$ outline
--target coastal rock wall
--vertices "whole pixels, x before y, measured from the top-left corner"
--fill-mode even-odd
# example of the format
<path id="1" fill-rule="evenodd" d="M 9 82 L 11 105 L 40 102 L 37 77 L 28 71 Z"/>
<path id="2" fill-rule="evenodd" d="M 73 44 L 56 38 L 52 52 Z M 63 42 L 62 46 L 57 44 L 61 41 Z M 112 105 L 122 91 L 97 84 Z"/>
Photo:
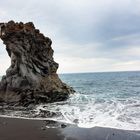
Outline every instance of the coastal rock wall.
<path id="1" fill-rule="evenodd" d="M 73 93 L 74 91 L 73 89 L 65 84 L 61 81 L 56 73 L 59 65 L 54 61 L 53 56 L 53 50 L 51 46 L 52 42 L 49 38 L 44 36 L 37 28 L 36 30 L 32 22 L 25 23 L 19 22 L 21 23 L 16 23 L 13 21 L 11 21 L 7 23 L 0 23 L 0 37 L 5 45 L 6 45 L 6 49 L 11 59 L 11 65 L 6 72 L 6 76 L 3 76 L 0 85 L 0 101 L 12 104 L 17 104 L 28 105 L 31 103 L 40 103 L 45 102 L 45 103 L 64 100 L 68 98 L 69 94 Z"/>

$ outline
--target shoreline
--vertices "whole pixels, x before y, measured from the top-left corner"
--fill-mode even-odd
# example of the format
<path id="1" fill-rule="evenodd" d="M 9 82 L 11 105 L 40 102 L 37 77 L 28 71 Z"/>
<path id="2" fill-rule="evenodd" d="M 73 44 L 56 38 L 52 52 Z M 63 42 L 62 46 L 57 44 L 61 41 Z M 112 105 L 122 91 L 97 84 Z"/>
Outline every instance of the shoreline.
<path id="1" fill-rule="evenodd" d="M 30 139 L 37 140 L 140 140 L 140 131 L 123 130 L 111 128 L 98 127 L 88 128 L 80 128 L 73 125 L 67 125 L 59 123 L 54 124 L 54 122 L 42 120 L 20 119 L 22 118 L 12 118 L 0 117 L 0 140 L 13 140 L 17 139 L 24 140 L 32 140 Z M 45 126 L 53 124 L 52 125 L 56 125 L 57 128 L 48 128 Z"/>
<path id="2" fill-rule="evenodd" d="M 45 121 L 56 122 L 58 124 L 65 124 L 69 126 L 74 126 L 78 128 L 89 129 L 95 128 L 96 127 L 101 128 L 105 128 L 114 129 L 121 130 L 125 131 L 136 132 L 140 133 L 140 128 L 139 130 L 135 129 L 136 130 L 128 129 L 124 129 L 115 127 L 101 126 L 96 125 L 98 126 L 88 127 L 81 127 L 76 124 L 73 123 L 73 124 L 68 123 L 64 121 L 58 121 L 54 119 L 46 118 L 32 118 L 28 117 L 30 118 L 26 117 L 18 117 L 14 116 L 0 115 L 0 118 L 14 119 L 27 120 L 31 121 L 29 120 L 34 121 Z"/>

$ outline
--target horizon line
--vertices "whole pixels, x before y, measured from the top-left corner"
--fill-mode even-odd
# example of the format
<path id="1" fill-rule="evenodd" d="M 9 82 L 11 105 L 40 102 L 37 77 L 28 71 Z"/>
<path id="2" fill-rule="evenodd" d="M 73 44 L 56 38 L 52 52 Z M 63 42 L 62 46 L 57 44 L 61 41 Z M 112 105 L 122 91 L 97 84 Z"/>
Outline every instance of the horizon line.
<path id="1" fill-rule="evenodd" d="M 123 71 L 119 70 L 121 71 L 100 71 L 86 72 L 68 72 L 64 73 L 66 72 L 62 73 L 56 73 L 59 74 L 82 74 L 95 73 L 114 73 L 112 72 L 116 73 L 119 72 L 117 73 L 122 72 L 140 72 L 140 70 L 121 70 Z"/>

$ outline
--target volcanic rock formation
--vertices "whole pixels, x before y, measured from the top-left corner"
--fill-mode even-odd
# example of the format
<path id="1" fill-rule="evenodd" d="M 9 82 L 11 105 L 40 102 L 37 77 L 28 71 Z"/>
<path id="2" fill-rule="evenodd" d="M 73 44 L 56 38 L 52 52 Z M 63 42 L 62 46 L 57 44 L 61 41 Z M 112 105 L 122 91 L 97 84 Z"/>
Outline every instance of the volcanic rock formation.
<path id="1" fill-rule="evenodd" d="M 51 47 L 52 42 L 49 38 L 44 36 L 37 28 L 36 30 L 32 22 L 25 23 L 19 22 L 21 23 L 16 23 L 13 21 L 11 21 L 7 23 L 0 23 L 0 38 L 4 41 L 2 42 L 6 45 L 6 49 L 11 59 L 11 65 L 6 72 L 6 76 L 3 76 L 0 85 L 0 102 L 4 102 L 8 104 L 15 105 L 22 105 L 27 106 L 32 103 L 35 104 L 42 103 L 47 103 L 51 102 L 60 101 L 67 99 L 70 94 L 74 92 L 72 88 L 68 86 L 61 81 L 56 73 L 58 68 L 58 63 L 55 62 L 53 58 L 53 50 Z"/>

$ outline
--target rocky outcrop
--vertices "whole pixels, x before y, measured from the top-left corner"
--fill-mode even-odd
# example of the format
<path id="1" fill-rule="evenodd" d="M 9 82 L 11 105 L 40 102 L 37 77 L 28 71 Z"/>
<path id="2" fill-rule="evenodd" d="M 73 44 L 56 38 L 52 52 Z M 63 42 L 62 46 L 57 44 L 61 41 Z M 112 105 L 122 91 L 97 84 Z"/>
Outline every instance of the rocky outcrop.
<path id="1" fill-rule="evenodd" d="M 49 38 L 44 36 L 37 28 L 36 30 L 32 22 L 25 23 L 19 22 L 21 23 L 16 23 L 13 21 L 11 21 L 7 23 L 0 23 L 0 38 L 4 41 L 2 42 L 6 45 L 6 49 L 11 59 L 11 65 L 6 72 L 6 76 L 3 76 L 0 85 L 0 101 L 5 102 L 9 104 L 13 104 L 22 105 L 26 106 L 32 103 L 35 104 L 42 103 L 47 103 L 51 102 L 60 101 L 67 99 L 70 94 L 74 92 L 72 88 L 68 86 L 61 81 L 56 73 L 58 68 L 58 63 L 55 62 L 53 58 L 53 50 L 51 46 L 52 42 Z"/>

